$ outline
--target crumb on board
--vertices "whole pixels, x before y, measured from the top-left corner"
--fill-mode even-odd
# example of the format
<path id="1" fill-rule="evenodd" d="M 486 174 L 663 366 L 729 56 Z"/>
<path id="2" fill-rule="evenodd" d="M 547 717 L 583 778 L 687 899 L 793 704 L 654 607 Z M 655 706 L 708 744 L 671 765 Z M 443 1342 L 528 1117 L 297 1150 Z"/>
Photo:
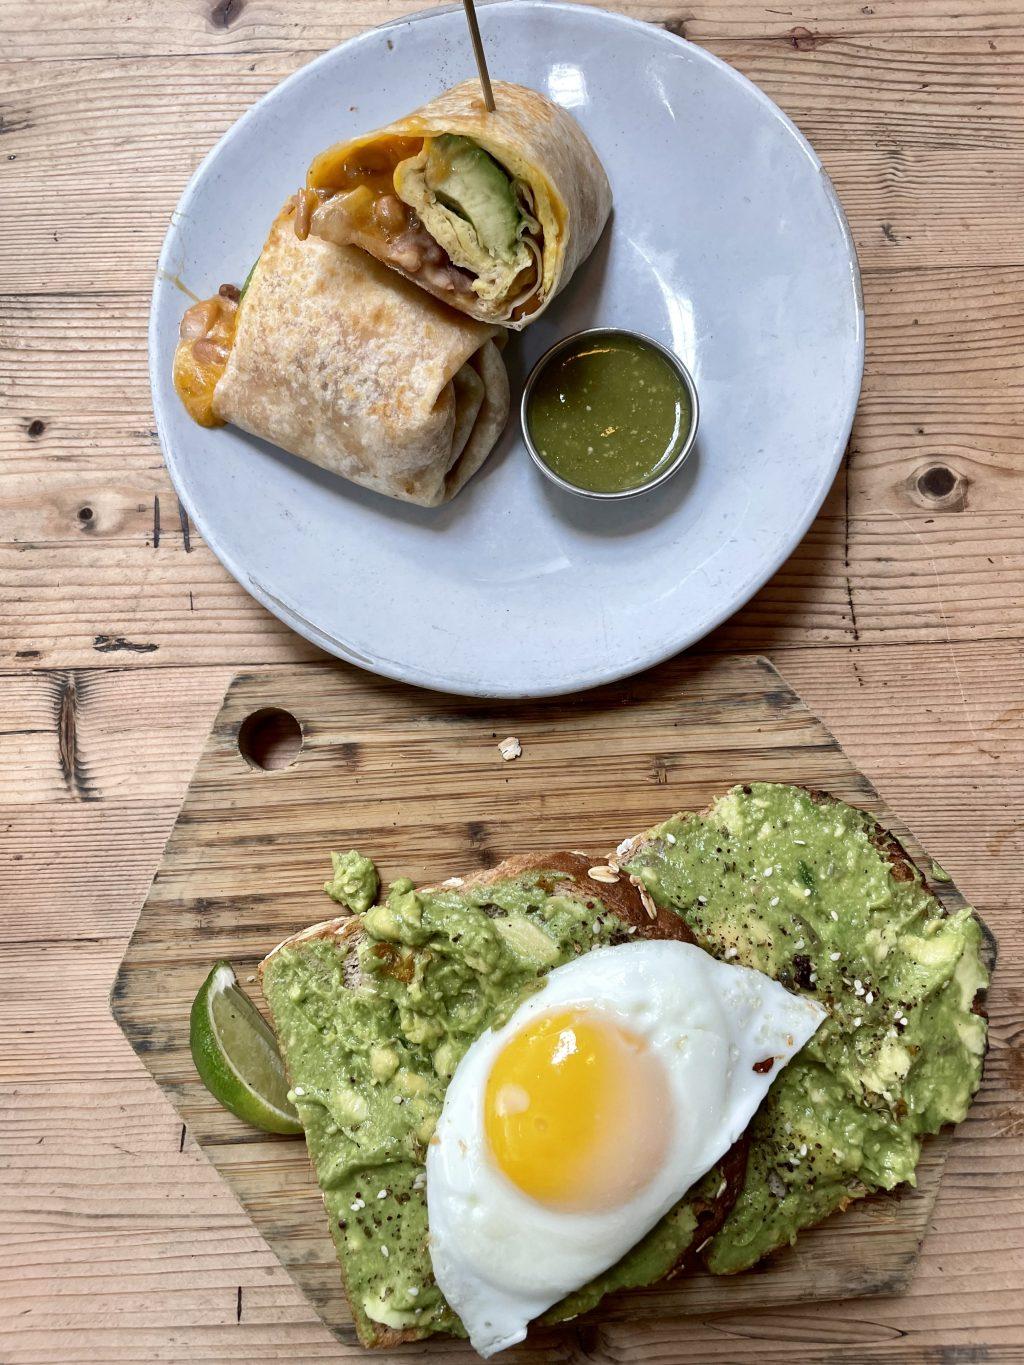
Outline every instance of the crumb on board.
<path id="1" fill-rule="evenodd" d="M 508 736 L 497 745 L 499 752 L 504 761 L 511 761 L 519 757 L 522 752 L 522 747 L 518 738 L 514 736 Z"/>

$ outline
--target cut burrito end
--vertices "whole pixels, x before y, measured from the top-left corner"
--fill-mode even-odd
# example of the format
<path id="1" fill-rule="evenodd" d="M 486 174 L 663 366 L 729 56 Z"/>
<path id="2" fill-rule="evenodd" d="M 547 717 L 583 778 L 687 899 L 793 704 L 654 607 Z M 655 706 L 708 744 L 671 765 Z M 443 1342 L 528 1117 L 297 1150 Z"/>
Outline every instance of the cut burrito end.
<path id="1" fill-rule="evenodd" d="M 395 498 L 432 507 L 450 499 L 484 463 L 506 422 L 509 409 L 508 379 L 499 349 L 504 337 L 499 329 L 453 312 L 360 251 L 315 239 L 300 241 L 295 230 L 296 203 L 291 200 L 275 221 L 260 257 L 242 291 L 224 285 L 217 296 L 190 307 L 182 321 L 173 372 L 175 388 L 192 418 L 207 427 L 230 423 L 356 483 Z"/>
<path id="2" fill-rule="evenodd" d="M 469 276 L 469 286 L 480 300 L 499 301 L 519 293 L 526 299 L 536 298 L 541 279 L 540 259 L 541 225 L 529 211 L 529 189 L 521 182 L 515 182 L 497 162 L 471 139 L 459 135 L 447 134 L 425 140 L 419 156 L 399 163 L 394 172 L 394 185 L 397 196 L 415 213 L 426 232 L 447 255 L 454 267 Z"/>
<path id="3" fill-rule="evenodd" d="M 606 176 L 591 145 L 570 115 L 538 92 L 503 82 L 495 86 L 496 111 L 485 111 L 476 82 L 466 82 L 389 127 L 331 148 L 312 162 L 295 227 L 300 237 L 310 232 L 331 242 L 359 247 L 432 294 L 473 317 L 518 329 L 538 315 L 594 246 L 610 211 L 611 195 Z"/>

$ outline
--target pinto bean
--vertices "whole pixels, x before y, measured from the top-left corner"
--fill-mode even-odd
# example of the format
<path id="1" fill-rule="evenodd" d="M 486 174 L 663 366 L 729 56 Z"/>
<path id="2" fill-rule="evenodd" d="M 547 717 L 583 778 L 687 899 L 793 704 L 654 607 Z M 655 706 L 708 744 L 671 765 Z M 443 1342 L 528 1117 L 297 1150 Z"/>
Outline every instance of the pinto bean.
<path id="1" fill-rule="evenodd" d="M 179 329 L 180 338 L 185 341 L 195 341 L 205 336 L 216 324 L 219 314 L 218 299 L 212 298 L 198 303 L 188 308 L 182 318 Z"/>
<path id="2" fill-rule="evenodd" d="M 386 194 L 380 197 L 374 202 L 373 215 L 379 226 L 385 230 L 394 233 L 402 232 L 407 226 L 407 214 L 405 206 L 397 196 Z"/>
<path id="3" fill-rule="evenodd" d="M 391 244 L 388 252 L 389 260 L 403 269 L 411 273 L 417 273 L 423 265 L 424 247 L 418 235 L 408 232 L 403 234 Z"/>
<path id="4" fill-rule="evenodd" d="M 227 362 L 228 350 L 227 345 L 208 337 L 203 337 L 193 343 L 192 352 L 195 359 L 200 365 L 221 365 Z"/>
<path id="5" fill-rule="evenodd" d="M 427 264 L 420 273 L 424 281 L 433 287 L 449 293 L 454 292 L 455 286 L 450 271 L 436 265 Z"/>

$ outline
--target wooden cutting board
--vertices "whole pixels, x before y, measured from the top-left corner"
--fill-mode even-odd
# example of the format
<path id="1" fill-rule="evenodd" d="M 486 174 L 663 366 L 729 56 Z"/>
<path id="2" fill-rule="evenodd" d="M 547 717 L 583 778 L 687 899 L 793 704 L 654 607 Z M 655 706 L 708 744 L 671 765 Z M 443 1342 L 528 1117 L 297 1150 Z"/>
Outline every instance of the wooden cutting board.
<path id="1" fill-rule="evenodd" d="M 605 855 L 622 839 L 681 809 L 697 809 L 737 781 L 772 780 L 818 786 L 869 811 L 897 834 L 923 869 L 931 862 L 827 731 L 764 658 L 682 659 L 628 684 L 526 706 L 451 698 L 393 685 L 346 668 L 324 665 L 237 675 L 226 693 L 113 987 L 112 1008 L 120 1026 L 203 1150 L 330 1329 L 345 1343 L 355 1340 L 317 1187 L 301 1140 L 264 1136 L 221 1109 L 202 1087 L 192 1066 L 188 1040 L 189 1006 L 215 959 L 227 958 L 258 1001 L 255 965 L 280 939 L 335 912 L 321 890 L 332 849 L 358 848 L 375 857 L 385 881 L 403 873 L 422 883 L 493 864 L 511 853 L 575 847 Z M 747 1274 L 722 1280 L 701 1273 L 666 1286 L 616 1295 L 597 1310 L 599 1317 L 648 1318 L 903 1291 L 913 1274 L 941 1178 L 950 1136 L 927 1142 L 916 1187 L 864 1200 Z M 283 722 L 267 710 L 278 707 L 298 720 L 302 746 L 290 766 L 264 771 L 253 762 Z M 578 1327 L 530 1335 L 538 1359 L 549 1359 L 556 1341 Z M 519 736 L 523 755 L 503 762 L 496 744 L 508 734 Z M 951 882 L 933 887 L 950 910 L 965 903 Z M 470 1349 L 451 1342 L 451 1356 Z"/>

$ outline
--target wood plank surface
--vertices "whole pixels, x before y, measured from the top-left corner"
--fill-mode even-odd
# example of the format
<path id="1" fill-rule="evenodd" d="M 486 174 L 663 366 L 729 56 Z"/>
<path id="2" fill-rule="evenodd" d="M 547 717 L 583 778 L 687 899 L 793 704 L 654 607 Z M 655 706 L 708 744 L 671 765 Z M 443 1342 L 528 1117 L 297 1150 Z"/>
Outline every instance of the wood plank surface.
<path id="1" fill-rule="evenodd" d="M 107 1013 L 107 990 L 232 669 L 320 658 L 242 594 L 180 514 L 152 430 L 144 357 L 148 292 L 164 227 L 191 169 L 252 99 L 335 41 L 420 8 L 414 0 L 0 0 L 0 668 L 0 953 L 6 973 L 0 995 L 0 1362 L 342 1360 L 355 1354 L 327 1333 L 133 1055 Z M 953 1142 L 934 1220 L 908 1294 L 894 1298 L 709 1314 L 679 1323 L 599 1321 L 568 1335 L 546 1359 L 578 1365 L 675 1365 L 684 1361 L 1024 1362 L 1024 815 L 1024 654 L 1021 460 L 1022 172 L 1024 0 L 823 0 L 807 6 L 751 0 L 620 1 L 617 7 L 703 43 L 761 83 L 814 141 L 846 205 L 865 270 L 869 342 L 865 390 L 846 466 L 805 544 L 748 608 L 706 643 L 711 650 L 767 650 L 891 806 L 941 859 L 1001 937 L 1003 952 L 992 1000 L 993 1042 L 982 1096 Z M 667 802 L 692 761 L 649 754 L 645 778 Z M 516 729 L 524 709 L 507 706 L 491 716 L 503 733 Z M 444 1358 L 438 1346 L 402 1352 L 406 1361 Z"/>
<path id="2" fill-rule="evenodd" d="M 1016 463 L 1024 404 L 1024 273 L 1021 269 L 907 270 L 868 276 L 865 289 L 870 338 L 864 389 L 847 464 L 802 546 L 756 598 L 705 648 L 753 649 L 814 641 L 829 645 L 880 644 L 895 630 L 906 641 L 1018 638 L 1024 628 L 1024 497 Z M 189 522 L 167 478 L 148 414 L 144 303 L 125 295 L 65 299 L 47 294 L 0 300 L 9 323 L 0 339 L 0 374 L 11 372 L 13 395 L 0 435 L 0 664 L 63 667 L 107 661 L 118 664 L 286 661 L 317 656 L 226 577 Z"/>
<path id="3" fill-rule="evenodd" d="M 1 1265 L 0 1360 L 22 1361 L 249 1359 L 337 1359 L 342 1352 L 317 1325 L 234 1203 L 128 1049 L 106 1011 L 108 986 L 228 676 L 224 669 L 91 670 L 59 674 L 40 672 L 3 678 L 4 715 L 28 719 L 31 735 L 2 735 L 0 774 L 13 776 L 0 793 L 0 862 L 3 902 L 18 912 L 0 947 L 20 982 L 15 1000 L 0 999 L 10 1041 L 0 1052 L 0 1105 L 17 1119 L 0 1125 L 0 1186 L 10 1222 Z M 608 1362 L 775 1359 L 915 1360 L 964 1359 L 982 1342 L 991 1359 L 1019 1359 L 1024 1251 L 1024 957 L 1019 938 L 1020 885 L 1024 652 L 1008 643 L 958 646 L 953 660 L 944 646 L 902 646 L 867 651 L 800 649 L 780 654 L 785 671 L 838 727 L 846 747 L 965 889 L 1003 940 L 985 1088 L 953 1145 L 937 1213 L 908 1296 L 816 1309 L 745 1312 L 688 1320 L 685 1335 L 653 1325 L 597 1324 L 564 1359 Z M 75 756 L 93 785 L 92 801 L 64 786 L 59 733 L 74 714 Z M 674 804 L 674 768 L 644 764 L 656 801 Z M 506 704 L 486 717 L 491 729 L 517 729 L 526 708 Z M 388 715 L 393 685 L 379 682 L 382 714 Z M 75 679 L 74 707 L 60 700 Z M 937 749 L 949 755 L 935 774 Z"/>
<path id="4" fill-rule="evenodd" d="M 699 809 L 738 780 L 795 781 L 851 800 L 897 832 L 923 867 L 929 863 L 825 729 L 763 658 L 725 656 L 714 662 L 675 662 L 629 685 L 630 706 L 621 706 L 621 686 L 522 710 L 516 728 L 526 760 L 506 765 L 497 752 L 498 724 L 493 703 L 424 696 L 331 667 L 245 673 L 233 680 L 213 726 L 115 982 L 110 1000 L 118 1023 L 193 1135 L 324 1320 L 346 1345 L 356 1341 L 304 1144 L 258 1134 L 221 1109 L 196 1077 L 188 1043 L 188 1010 L 213 961 L 226 956 L 247 981 L 274 944 L 325 915 L 322 881 L 330 847 L 343 829 L 345 844 L 371 850 L 386 883 L 403 874 L 422 884 L 492 865 L 514 851 L 586 846 L 597 858 L 675 809 Z M 603 1324 L 900 1291 L 908 1287 L 932 1211 L 949 1144 L 945 1134 L 927 1144 L 915 1189 L 866 1200 L 844 1216 L 809 1232 L 754 1273 L 723 1279 L 702 1273 L 614 1299 L 599 1311 Z M 302 728 L 302 747 L 292 765 L 273 774 L 253 768 L 241 753 L 240 727 L 248 716 L 275 705 L 294 715 Z M 529 1344 L 550 1353 L 566 1336 L 556 1330 Z M 951 882 L 936 889 L 951 910 L 964 903 Z M 446 1348 L 453 1358 L 474 1354 L 463 1342 Z"/>

